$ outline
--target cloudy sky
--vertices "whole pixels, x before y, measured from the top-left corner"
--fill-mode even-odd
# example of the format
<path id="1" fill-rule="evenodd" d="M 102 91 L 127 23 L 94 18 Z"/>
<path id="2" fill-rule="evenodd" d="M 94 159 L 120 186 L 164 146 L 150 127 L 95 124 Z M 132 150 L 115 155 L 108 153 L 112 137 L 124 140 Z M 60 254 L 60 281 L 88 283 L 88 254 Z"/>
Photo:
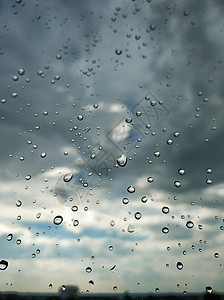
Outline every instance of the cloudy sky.
<path id="1" fill-rule="evenodd" d="M 159 0 L 87 1 L 57 0 L 52 1 L 18 0 L 6 1 L 0 0 L 0 65 L 1 69 L 0 138 L 0 211 L 0 291 L 46 292 L 57 292 L 62 285 L 77 285 L 82 292 L 154 292 L 157 287 L 161 293 L 204 292 L 208 285 L 217 292 L 224 292 L 223 279 L 224 173 L 223 154 L 224 114 L 223 55 L 224 51 L 223 24 L 224 4 L 219 1 L 165 1 Z"/>

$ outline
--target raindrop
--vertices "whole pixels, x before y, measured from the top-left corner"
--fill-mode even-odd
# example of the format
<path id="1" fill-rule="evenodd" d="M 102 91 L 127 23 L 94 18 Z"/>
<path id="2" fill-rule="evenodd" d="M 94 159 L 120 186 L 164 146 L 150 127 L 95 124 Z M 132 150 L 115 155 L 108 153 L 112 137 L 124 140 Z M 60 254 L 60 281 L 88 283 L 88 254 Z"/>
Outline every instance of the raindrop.
<path id="1" fill-rule="evenodd" d="M 141 219 L 142 215 L 140 212 L 136 212 L 135 214 L 135 218 L 138 220 Z"/>
<path id="2" fill-rule="evenodd" d="M 129 117 L 125 119 L 126 123 L 131 123 L 132 121 L 133 120 Z"/>
<path id="3" fill-rule="evenodd" d="M 55 225 L 60 225 L 63 221 L 63 217 L 59 215 L 55 217 L 53 221 Z"/>
<path id="4" fill-rule="evenodd" d="M 115 225 L 115 221 L 113 220 L 112 221 L 111 219 L 110 224 L 112 227 Z"/>
<path id="5" fill-rule="evenodd" d="M 62 56 L 59 54 L 57 54 L 56 57 L 57 60 L 60 60 Z"/>
<path id="6" fill-rule="evenodd" d="M 79 221 L 78 220 L 74 220 L 73 222 L 73 226 L 78 226 L 79 225 Z"/>
<path id="7" fill-rule="evenodd" d="M 170 145 L 174 142 L 170 139 L 168 139 L 167 142 L 168 145 Z"/>
<path id="8" fill-rule="evenodd" d="M 148 196 L 144 196 L 141 198 L 141 202 L 146 203 L 148 200 Z"/>
<path id="9" fill-rule="evenodd" d="M 181 186 L 181 182 L 179 181 L 174 181 L 174 186 L 178 188 Z"/>
<path id="10" fill-rule="evenodd" d="M 8 262 L 5 260 L 1 260 L 0 263 L 0 270 L 6 270 L 8 266 Z"/>
<path id="11" fill-rule="evenodd" d="M 128 187 L 127 190 L 129 193 L 134 193 L 135 191 L 135 187 L 131 185 L 131 186 Z"/>
<path id="12" fill-rule="evenodd" d="M 15 76 L 12 77 L 13 81 L 17 81 L 19 78 L 19 77 L 15 75 Z"/>
<path id="13" fill-rule="evenodd" d="M 93 287 L 94 286 L 94 282 L 95 281 L 91 280 L 89 282 L 90 287 Z"/>
<path id="14" fill-rule="evenodd" d="M 22 68 L 21 67 L 18 71 L 18 74 L 21 75 L 21 76 L 25 74 L 25 70 Z"/>
<path id="15" fill-rule="evenodd" d="M 51 289 L 52 288 L 52 284 L 49 284 L 49 288 Z"/>
<path id="16" fill-rule="evenodd" d="M 135 230 L 135 229 L 134 225 L 130 224 L 129 225 L 127 230 L 129 233 L 133 233 Z"/>
<path id="17" fill-rule="evenodd" d="M 26 158 L 24 156 L 20 156 L 19 160 L 20 158 L 20 161 L 22 161 Z"/>
<path id="18" fill-rule="evenodd" d="M 118 49 L 116 49 L 115 52 L 117 55 L 121 55 L 122 54 L 122 50 Z"/>
<path id="19" fill-rule="evenodd" d="M 151 183 L 154 181 L 153 177 L 148 177 L 147 180 L 150 184 Z"/>
<path id="20" fill-rule="evenodd" d="M 210 294 L 214 291 L 213 290 L 211 286 L 206 286 L 206 292 Z"/>
<path id="21" fill-rule="evenodd" d="M 22 205 L 22 201 L 21 200 L 17 200 L 16 202 L 16 206 L 19 207 Z"/>
<path id="22" fill-rule="evenodd" d="M 7 240 L 10 241 L 13 239 L 13 234 L 8 234 L 7 236 Z"/>
<path id="23" fill-rule="evenodd" d="M 83 121 L 83 116 L 82 115 L 78 115 L 77 118 L 77 119 L 81 121 L 82 119 Z"/>
<path id="24" fill-rule="evenodd" d="M 66 286 L 64 285 L 62 285 L 61 290 L 64 291 L 66 290 Z"/>
<path id="25" fill-rule="evenodd" d="M 162 212 L 165 214 L 168 214 L 170 210 L 169 207 L 165 206 L 162 208 Z"/>
<path id="26" fill-rule="evenodd" d="M 78 207 L 76 206 L 72 206 L 71 210 L 74 212 L 78 211 Z"/>
<path id="27" fill-rule="evenodd" d="M 166 234 L 170 231 L 169 230 L 167 227 L 163 227 L 162 230 L 163 233 Z"/>
<path id="28" fill-rule="evenodd" d="M 127 157 L 126 156 L 122 154 L 121 156 L 117 158 L 117 162 L 119 166 L 124 167 L 127 163 Z"/>
<path id="29" fill-rule="evenodd" d="M 184 175 L 185 174 L 185 170 L 183 169 L 179 169 L 178 172 L 180 175 Z"/>
<path id="30" fill-rule="evenodd" d="M 113 250 L 113 246 L 109 246 L 109 251 L 112 251 Z"/>
<path id="31" fill-rule="evenodd" d="M 117 286 L 114 286 L 113 289 L 115 291 L 117 291 Z"/>
<path id="32" fill-rule="evenodd" d="M 212 184 L 212 180 L 210 179 L 206 179 L 206 183 L 208 184 Z"/>
<path id="33" fill-rule="evenodd" d="M 155 291 L 157 293 L 159 293 L 159 288 L 156 288 Z"/>
<path id="34" fill-rule="evenodd" d="M 151 30 L 155 30 L 156 26 L 153 24 L 151 24 L 150 27 Z"/>
<path id="35" fill-rule="evenodd" d="M 177 262 L 176 266 L 178 270 L 182 270 L 183 268 L 183 264 L 181 262 Z"/>
<path id="36" fill-rule="evenodd" d="M 189 12 L 188 11 L 184 11 L 183 15 L 184 13 L 184 16 L 188 16 L 189 14 Z"/>
<path id="37" fill-rule="evenodd" d="M 43 152 L 40 156 L 42 157 L 40 158 L 45 158 L 47 154 L 48 153 Z"/>
<path id="38" fill-rule="evenodd" d="M 129 202 L 128 198 L 123 198 L 122 201 L 122 203 L 126 205 L 126 204 L 130 203 Z"/>
<path id="39" fill-rule="evenodd" d="M 208 168 L 207 167 L 206 171 L 208 174 L 212 173 L 212 169 Z"/>
<path id="40" fill-rule="evenodd" d="M 219 253 L 215 253 L 214 256 L 216 258 L 220 257 L 219 256 Z"/>
<path id="41" fill-rule="evenodd" d="M 114 272 L 116 268 L 116 265 L 114 265 L 114 266 L 110 268 L 110 271 Z"/>
<path id="42" fill-rule="evenodd" d="M 173 135 L 174 137 L 178 137 L 179 136 L 179 132 L 174 132 Z"/>
<path id="43" fill-rule="evenodd" d="M 31 175 L 27 175 L 25 178 L 26 180 L 30 180 L 31 179 Z"/>
<path id="44" fill-rule="evenodd" d="M 155 151 L 153 154 L 154 156 L 159 157 L 160 156 L 160 152 L 159 151 Z"/>
<path id="45" fill-rule="evenodd" d="M 92 268 L 90 267 L 86 267 L 85 271 L 88 273 L 91 273 L 92 272 Z"/>
<path id="46" fill-rule="evenodd" d="M 67 173 L 66 176 L 65 174 L 63 178 L 64 182 L 68 182 L 71 181 L 72 177 L 73 179 L 73 174 L 71 173 Z"/>
<path id="47" fill-rule="evenodd" d="M 186 227 L 190 229 L 194 227 L 194 223 L 192 221 L 189 221 L 186 223 Z"/>

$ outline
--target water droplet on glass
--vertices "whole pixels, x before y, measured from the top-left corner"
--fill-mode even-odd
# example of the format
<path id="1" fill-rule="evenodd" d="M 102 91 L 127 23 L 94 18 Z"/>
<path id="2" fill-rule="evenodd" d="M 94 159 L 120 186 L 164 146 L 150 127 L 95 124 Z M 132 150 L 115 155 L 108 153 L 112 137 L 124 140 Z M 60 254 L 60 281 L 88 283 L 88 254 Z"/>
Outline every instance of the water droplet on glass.
<path id="1" fill-rule="evenodd" d="M 184 16 L 188 16 L 189 14 L 189 12 L 188 11 L 184 11 L 183 15 L 184 13 Z"/>
<path id="2" fill-rule="evenodd" d="M 13 234 L 8 234 L 7 236 L 7 240 L 10 241 L 13 239 Z"/>
<path id="3" fill-rule="evenodd" d="M 78 226 L 79 225 L 79 221 L 78 220 L 74 220 L 73 222 L 73 226 Z"/>
<path id="4" fill-rule="evenodd" d="M 183 169 L 179 169 L 178 172 L 180 175 L 184 175 L 185 174 L 185 170 Z"/>
<path id="5" fill-rule="evenodd" d="M 174 137 L 178 137 L 179 136 L 179 132 L 174 132 L 173 135 Z"/>
<path id="6" fill-rule="evenodd" d="M 122 50 L 118 49 L 116 49 L 115 52 L 117 55 L 121 55 L 122 54 Z"/>
<path id="7" fill-rule="evenodd" d="M 124 203 L 125 205 L 129 203 L 129 199 L 127 198 L 123 198 L 122 201 L 123 205 Z"/>
<path id="8" fill-rule="evenodd" d="M 190 229 L 194 227 L 194 223 L 192 221 L 189 221 L 186 223 L 186 227 Z"/>
<path id="9" fill-rule="evenodd" d="M 31 175 L 27 175 L 25 178 L 26 180 L 30 180 L 31 179 Z"/>
<path id="10" fill-rule="evenodd" d="M 93 287 L 94 286 L 94 282 L 95 281 L 91 280 L 89 282 L 90 287 Z"/>
<path id="11" fill-rule="evenodd" d="M 63 178 L 64 182 L 68 182 L 71 181 L 72 177 L 73 179 L 73 174 L 71 173 L 67 173 L 66 176 L 65 174 Z"/>
<path id="12" fill-rule="evenodd" d="M 90 267 L 86 267 L 85 271 L 88 273 L 92 272 L 92 268 Z"/>
<path id="13" fill-rule="evenodd" d="M 138 220 L 141 219 L 142 215 L 140 212 L 136 212 L 135 214 L 135 218 Z"/>
<path id="14" fill-rule="evenodd" d="M 117 162 L 119 166 L 124 167 L 127 163 L 127 157 L 126 156 L 122 154 L 121 156 L 117 158 Z"/>
<path id="15" fill-rule="evenodd" d="M 78 211 L 78 207 L 76 206 L 72 206 L 71 210 L 74 212 Z"/>
<path id="16" fill-rule="evenodd" d="M 21 200 L 17 200 L 16 202 L 16 206 L 19 207 L 22 205 L 22 201 Z"/>
<path id="17" fill-rule="evenodd" d="M 183 268 L 183 264 L 181 262 L 177 262 L 176 266 L 178 270 L 182 270 Z"/>
<path id="18" fill-rule="evenodd" d="M 52 288 L 52 284 L 49 284 L 49 288 L 51 289 Z"/>
<path id="19" fill-rule="evenodd" d="M 60 60 L 62 56 L 59 54 L 57 54 L 56 57 L 57 60 Z"/>
<path id="20" fill-rule="evenodd" d="M 159 293 L 159 288 L 156 288 L 155 291 L 157 293 Z"/>
<path id="21" fill-rule="evenodd" d="M 208 184 L 212 184 L 212 180 L 210 179 L 206 179 L 206 183 Z"/>
<path id="22" fill-rule="evenodd" d="M 18 81 L 19 77 L 15 75 L 15 76 L 12 77 L 13 81 Z"/>
<path id="23" fill-rule="evenodd" d="M 55 225 L 60 225 L 63 221 L 63 217 L 59 215 L 55 217 L 53 221 Z"/>
<path id="24" fill-rule="evenodd" d="M 153 177 L 148 177 L 147 180 L 150 184 L 151 183 L 154 181 Z"/>
<path id="25" fill-rule="evenodd" d="M 207 167 L 206 171 L 208 174 L 212 173 L 212 169 L 208 168 Z"/>
<path id="26" fill-rule="evenodd" d="M 114 286 L 113 289 L 115 291 L 117 291 L 117 286 Z"/>
<path id="27" fill-rule="evenodd" d="M 206 286 L 206 292 L 210 294 L 214 291 L 213 290 L 211 286 Z"/>
<path id="28" fill-rule="evenodd" d="M 1 260 L 0 263 L 0 270 L 6 270 L 8 266 L 8 262 L 5 260 Z"/>
<path id="29" fill-rule="evenodd" d="M 153 154 L 155 155 L 153 156 L 159 157 L 160 156 L 160 152 L 159 151 L 155 151 Z"/>
<path id="30" fill-rule="evenodd" d="M 64 291 L 66 290 L 66 286 L 64 285 L 62 285 L 61 290 Z"/>
<path id="31" fill-rule="evenodd" d="M 134 193 L 135 191 L 135 187 L 131 185 L 131 186 L 128 187 L 127 190 L 129 193 Z"/>
<path id="32" fill-rule="evenodd" d="M 174 181 L 174 186 L 178 188 L 181 186 L 181 182 L 179 181 Z"/>
<path id="33" fill-rule="evenodd" d="M 115 264 L 114 266 L 110 268 L 110 271 L 115 272 L 116 266 Z"/>
<path id="34" fill-rule="evenodd" d="M 166 234 L 170 231 L 169 230 L 167 227 L 163 227 L 162 230 L 163 233 Z"/>
<path id="35" fill-rule="evenodd" d="M 129 117 L 125 119 L 126 123 L 131 123 L 132 121 L 133 120 Z"/>
<path id="36" fill-rule="evenodd" d="M 25 74 L 25 70 L 22 68 L 21 67 L 18 71 L 18 74 L 21 75 L 21 76 Z"/>
<path id="37" fill-rule="evenodd" d="M 82 115 L 78 115 L 77 118 L 77 119 L 81 121 L 82 119 L 83 121 L 83 116 Z"/>
<path id="38" fill-rule="evenodd" d="M 219 253 L 215 253 L 214 256 L 216 258 L 220 257 L 219 256 Z"/>
<path id="39" fill-rule="evenodd" d="M 112 251 L 113 250 L 113 246 L 109 246 L 109 251 Z"/>
<path id="40" fill-rule="evenodd" d="M 115 221 L 113 220 L 112 221 L 111 219 L 110 224 L 112 227 L 115 225 Z"/>
<path id="41" fill-rule="evenodd" d="M 45 158 L 47 154 L 48 153 L 43 152 L 40 156 L 42 157 L 40 158 Z"/>
<path id="42" fill-rule="evenodd" d="M 133 233 L 135 230 L 135 226 L 131 224 L 130 223 L 127 230 L 129 233 Z"/>
<path id="43" fill-rule="evenodd" d="M 167 142 L 168 145 L 170 145 L 174 142 L 170 139 L 168 139 Z"/>
<path id="44" fill-rule="evenodd" d="M 141 198 L 141 202 L 146 203 L 148 200 L 148 196 L 144 196 Z"/>
<path id="45" fill-rule="evenodd" d="M 156 26 L 153 24 L 150 25 L 150 30 L 155 30 Z"/>
<path id="46" fill-rule="evenodd" d="M 170 210 L 169 207 L 165 206 L 162 208 L 162 212 L 165 214 L 168 214 Z"/>

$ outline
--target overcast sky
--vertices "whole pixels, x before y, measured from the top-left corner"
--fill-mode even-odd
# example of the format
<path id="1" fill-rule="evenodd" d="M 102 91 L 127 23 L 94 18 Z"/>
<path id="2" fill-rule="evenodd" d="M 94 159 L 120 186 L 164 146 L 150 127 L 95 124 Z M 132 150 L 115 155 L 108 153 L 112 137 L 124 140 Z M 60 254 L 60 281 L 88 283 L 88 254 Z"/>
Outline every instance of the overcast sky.
<path id="1" fill-rule="evenodd" d="M 1 291 L 56 292 L 63 285 L 75 285 L 83 292 L 155 292 L 156 287 L 161 292 L 204 292 L 207 286 L 211 286 L 215 292 L 224 292 L 223 281 L 223 218 L 224 175 L 223 154 L 224 113 L 223 56 L 224 51 L 223 24 L 224 4 L 219 1 L 154 1 L 115 1 L 59 1 L 0 0 L 0 66 L 1 70 L 0 137 L 0 202 L 1 206 L 0 235 L 0 260 L 8 261 L 8 267 L 0 272 L 0 287 Z M 53 219 L 58 215 L 64 219 L 57 227 Z M 193 222 L 193 229 L 186 226 L 188 220 Z M 181 270 L 177 268 L 178 261 L 184 265 Z M 86 273 L 87 266 L 93 270 Z"/>

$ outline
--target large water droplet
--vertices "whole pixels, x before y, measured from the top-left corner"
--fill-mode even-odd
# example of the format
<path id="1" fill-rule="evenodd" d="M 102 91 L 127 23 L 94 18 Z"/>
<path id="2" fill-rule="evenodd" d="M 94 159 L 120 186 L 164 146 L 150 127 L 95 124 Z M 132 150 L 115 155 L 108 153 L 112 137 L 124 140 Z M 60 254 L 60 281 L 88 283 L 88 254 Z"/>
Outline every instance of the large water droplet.
<path id="1" fill-rule="evenodd" d="M 90 267 L 86 267 L 86 269 L 85 269 L 87 273 L 88 273 L 92 272 L 92 268 Z"/>
<path id="2" fill-rule="evenodd" d="M 177 262 L 176 266 L 178 270 L 182 270 L 183 268 L 183 264 L 181 262 Z"/>
<path id="3" fill-rule="evenodd" d="M 206 292 L 210 294 L 214 291 L 213 290 L 211 286 L 206 286 Z"/>
<path id="4" fill-rule="evenodd" d="M 126 156 L 122 154 L 121 156 L 117 158 L 117 162 L 119 166 L 124 167 L 127 163 L 127 157 Z"/>
<path id="5" fill-rule="evenodd" d="M 131 224 L 130 223 L 127 230 L 129 233 L 133 233 L 135 230 L 135 226 Z"/>
<path id="6" fill-rule="evenodd" d="M 67 173 L 66 176 L 65 174 L 63 178 L 64 182 L 68 182 L 71 181 L 72 177 L 73 179 L 73 174 L 71 173 Z"/>
<path id="7" fill-rule="evenodd" d="M 140 212 L 136 212 L 135 214 L 135 218 L 138 220 L 141 219 L 142 215 Z"/>
<path id="8" fill-rule="evenodd" d="M 125 205 L 129 203 L 129 199 L 127 198 L 123 198 L 122 201 L 123 205 L 124 203 Z"/>
<path id="9" fill-rule="evenodd" d="M 166 234 L 170 231 L 169 230 L 167 227 L 163 227 L 162 230 L 163 233 Z"/>
<path id="10" fill-rule="evenodd" d="M 0 270 L 6 270 L 8 266 L 8 262 L 5 260 L 1 260 L 0 263 Z"/>
<path id="11" fill-rule="evenodd" d="M 186 227 L 190 229 L 194 227 L 194 223 L 192 221 L 189 221 L 186 223 Z"/>
<path id="12" fill-rule="evenodd" d="M 135 187 L 131 185 L 131 186 L 128 187 L 127 190 L 129 193 L 134 193 L 135 191 Z"/>
<path id="13" fill-rule="evenodd" d="M 162 208 L 162 212 L 165 214 L 168 214 L 170 210 L 169 207 L 165 206 Z"/>
<path id="14" fill-rule="evenodd" d="M 63 221 L 63 217 L 59 215 L 55 217 L 53 221 L 55 225 L 60 225 Z"/>

